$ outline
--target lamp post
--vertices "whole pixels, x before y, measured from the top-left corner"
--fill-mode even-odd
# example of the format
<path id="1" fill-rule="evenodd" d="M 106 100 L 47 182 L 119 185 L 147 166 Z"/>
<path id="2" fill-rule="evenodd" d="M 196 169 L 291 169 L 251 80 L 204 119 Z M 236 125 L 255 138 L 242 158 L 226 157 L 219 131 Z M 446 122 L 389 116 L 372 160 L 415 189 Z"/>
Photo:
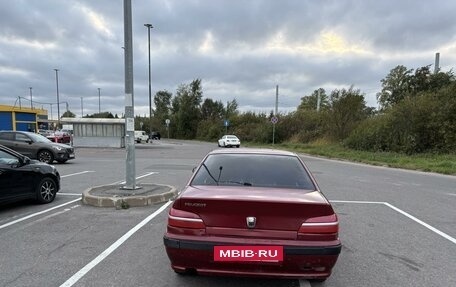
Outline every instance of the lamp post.
<path id="1" fill-rule="evenodd" d="M 58 77 L 58 73 L 59 69 L 53 69 L 55 70 L 56 78 L 56 87 L 57 103 L 57 110 L 58 116 L 57 118 L 58 126 L 56 127 L 60 128 L 60 117 L 59 100 L 59 92 Z"/>
<path id="2" fill-rule="evenodd" d="M 33 109 L 33 105 L 32 94 L 32 87 L 29 87 L 30 91 L 30 95 L 31 109 Z"/>
<path id="3" fill-rule="evenodd" d="M 100 90 L 102 89 L 98 88 L 98 92 L 99 102 L 99 115 L 101 112 L 101 95 Z"/>
<path id="4" fill-rule="evenodd" d="M 144 24 L 144 26 L 148 28 L 148 75 L 149 95 L 149 135 L 151 135 L 152 131 L 152 114 L 151 95 L 151 64 L 150 45 L 150 29 L 153 28 L 152 24 Z"/>
<path id="5" fill-rule="evenodd" d="M 81 119 L 83 116 L 83 97 L 80 97 L 81 101 Z"/>

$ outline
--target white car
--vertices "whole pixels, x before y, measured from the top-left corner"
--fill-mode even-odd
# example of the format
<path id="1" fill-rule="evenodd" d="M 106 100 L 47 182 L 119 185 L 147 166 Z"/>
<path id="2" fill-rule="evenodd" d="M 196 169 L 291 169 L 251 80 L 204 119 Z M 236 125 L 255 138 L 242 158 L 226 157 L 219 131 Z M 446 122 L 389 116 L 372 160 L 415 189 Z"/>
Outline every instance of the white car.
<path id="1" fill-rule="evenodd" d="M 145 131 L 134 131 L 135 137 L 135 141 L 138 143 L 144 142 L 148 143 L 149 141 L 149 137 L 146 133 Z"/>
<path id="2" fill-rule="evenodd" d="M 238 138 L 234 135 L 225 135 L 220 139 L 218 141 L 218 146 L 221 147 L 232 147 L 237 146 L 235 147 L 239 148 L 241 143 L 240 142 L 239 138 Z"/>

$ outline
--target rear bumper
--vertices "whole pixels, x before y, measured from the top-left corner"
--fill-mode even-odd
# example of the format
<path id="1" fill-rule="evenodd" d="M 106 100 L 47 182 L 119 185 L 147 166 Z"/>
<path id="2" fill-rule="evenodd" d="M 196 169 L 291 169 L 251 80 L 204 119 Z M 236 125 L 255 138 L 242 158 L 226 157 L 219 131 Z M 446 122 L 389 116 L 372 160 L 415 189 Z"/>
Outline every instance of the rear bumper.
<path id="1" fill-rule="evenodd" d="M 341 246 L 340 242 L 329 246 L 301 246 L 281 244 L 284 248 L 284 261 L 275 263 L 267 262 L 224 262 L 214 261 L 214 246 L 221 245 L 252 245 L 253 241 L 249 243 L 241 244 L 238 242 L 214 242 L 187 240 L 176 238 L 171 238 L 165 235 L 164 240 L 164 244 L 173 269 L 179 272 L 183 272 L 189 270 L 194 270 L 200 274 L 209 275 L 221 275 L 238 276 L 261 277 L 299 278 L 316 279 L 321 279 L 329 277 L 334 266 L 341 251 Z M 268 245 L 277 245 L 277 242 L 272 242 Z"/>
<path id="2" fill-rule="evenodd" d="M 284 246 L 284 254 L 287 255 L 336 255 L 340 254 L 341 250 L 341 244 L 333 246 Z M 240 244 L 228 243 L 224 244 L 209 242 L 193 241 L 176 239 L 172 239 L 165 236 L 164 239 L 164 243 L 165 247 L 170 248 L 180 249 L 197 250 L 206 250 L 213 251 L 214 246 L 221 245 L 226 245 L 230 244 L 234 245 L 238 245 Z"/>

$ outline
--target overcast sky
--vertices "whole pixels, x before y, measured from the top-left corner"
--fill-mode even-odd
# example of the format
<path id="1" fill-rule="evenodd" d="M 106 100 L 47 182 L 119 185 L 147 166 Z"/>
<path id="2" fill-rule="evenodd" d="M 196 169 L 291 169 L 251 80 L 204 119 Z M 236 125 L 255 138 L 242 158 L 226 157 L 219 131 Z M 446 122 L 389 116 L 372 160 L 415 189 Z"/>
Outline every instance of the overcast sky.
<path id="1" fill-rule="evenodd" d="M 440 51 L 440 66 L 445 72 L 456 66 L 456 1 L 386 0 L 376 1 L 271 0 L 132 0 L 135 114 L 148 115 L 148 44 L 146 23 L 151 23 L 152 97 L 158 90 L 168 90 L 174 94 L 178 85 L 200 78 L 203 86 L 203 97 L 226 102 L 235 98 L 242 112 L 248 110 L 270 112 L 275 104 L 275 86 L 279 84 L 279 111 L 286 112 L 294 110 L 300 104 L 300 98 L 321 87 L 329 91 L 335 88 L 347 88 L 352 85 L 364 92 L 368 106 L 377 106 L 375 95 L 381 88 L 380 80 L 386 76 L 392 68 L 401 64 L 413 69 L 434 63 L 435 53 Z M 124 47 L 123 0 L 0 0 L 0 104 L 19 106 L 18 97 L 23 97 L 20 104 L 30 106 L 30 86 L 34 102 L 53 103 L 53 117 L 56 118 L 56 74 L 54 69 L 58 69 L 59 91 L 62 115 L 67 101 L 70 111 L 81 117 L 81 96 L 83 100 L 84 115 L 98 112 L 98 87 L 101 94 L 101 111 L 107 111 L 121 115 L 124 111 Z M 33 104 L 50 110 L 50 104 Z"/>

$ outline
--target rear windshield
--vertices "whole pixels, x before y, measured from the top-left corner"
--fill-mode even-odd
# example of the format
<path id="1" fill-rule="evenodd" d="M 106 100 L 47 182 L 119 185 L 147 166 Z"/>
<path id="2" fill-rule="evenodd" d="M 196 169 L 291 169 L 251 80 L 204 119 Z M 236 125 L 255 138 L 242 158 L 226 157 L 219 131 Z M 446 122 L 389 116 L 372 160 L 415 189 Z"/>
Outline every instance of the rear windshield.
<path id="1" fill-rule="evenodd" d="M 316 189 L 304 167 L 298 158 L 294 156 L 272 155 L 244 154 L 217 154 L 208 156 L 197 172 L 190 185 L 209 185 L 232 186 L 246 186 L 263 187 L 286 188 L 312 190 Z"/>

